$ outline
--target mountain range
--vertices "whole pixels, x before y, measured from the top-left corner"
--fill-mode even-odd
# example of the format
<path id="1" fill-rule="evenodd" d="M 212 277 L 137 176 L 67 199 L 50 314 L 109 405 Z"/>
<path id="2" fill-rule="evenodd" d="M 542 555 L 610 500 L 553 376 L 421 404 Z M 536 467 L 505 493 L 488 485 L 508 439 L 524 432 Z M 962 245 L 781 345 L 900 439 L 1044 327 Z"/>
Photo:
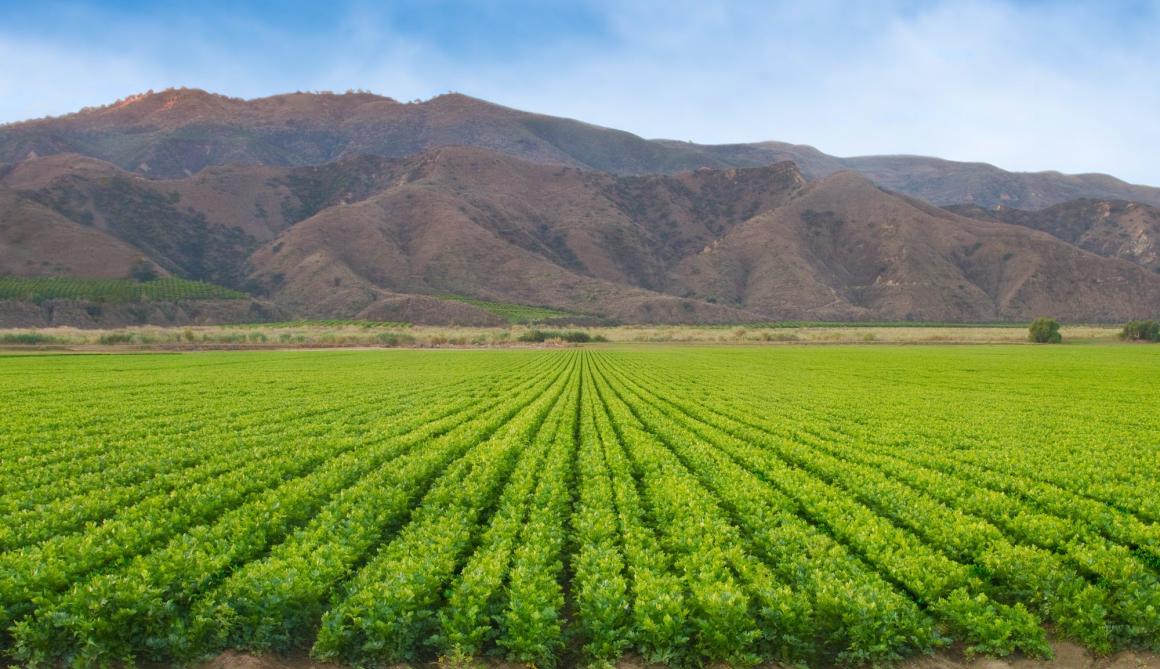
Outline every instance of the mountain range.
<path id="1" fill-rule="evenodd" d="M 715 146 L 655 140 L 562 118 L 526 113 L 453 93 L 413 104 L 369 94 L 292 94 L 245 101 L 185 88 L 134 96 L 108 106 L 0 127 L 0 275 L 122 277 L 143 258 L 162 273 L 213 282 L 248 292 L 280 313 L 308 317 L 495 324 L 496 315 L 450 296 L 548 307 L 605 321 L 714 323 L 801 320 L 1015 321 L 1046 314 L 1073 321 L 1116 321 L 1160 312 L 1160 190 L 1099 175 L 1006 172 L 990 165 L 909 156 L 831 157 L 811 147 L 771 142 Z"/>

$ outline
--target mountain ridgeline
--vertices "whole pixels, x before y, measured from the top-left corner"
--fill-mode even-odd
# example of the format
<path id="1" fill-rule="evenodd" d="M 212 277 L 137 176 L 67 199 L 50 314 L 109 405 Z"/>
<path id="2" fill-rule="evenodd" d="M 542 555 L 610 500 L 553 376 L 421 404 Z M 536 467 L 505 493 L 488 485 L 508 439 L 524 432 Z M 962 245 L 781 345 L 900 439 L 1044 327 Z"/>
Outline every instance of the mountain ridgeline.
<path id="1" fill-rule="evenodd" d="M 1070 321 L 1117 321 L 1160 313 L 1160 189 L 1127 184 L 1108 176 L 1010 173 L 989 166 L 903 156 L 835 158 L 808 147 L 776 143 L 710 146 L 655 140 L 565 119 L 525 113 L 455 94 L 409 105 L 369 94 L 296 94 L 246 101 L 185 89 L 147 94 L 71 115 L 0 127 L 0 275 L 122 278 L 144 259 L 160 274 L 211 282 L 247 292 L 279 315 L 496 325 L 496 314 L 452 296 L 545 307 L 609 322 L 717 323 L 798 320 L 1022 321 L 1045 313 Z"/>

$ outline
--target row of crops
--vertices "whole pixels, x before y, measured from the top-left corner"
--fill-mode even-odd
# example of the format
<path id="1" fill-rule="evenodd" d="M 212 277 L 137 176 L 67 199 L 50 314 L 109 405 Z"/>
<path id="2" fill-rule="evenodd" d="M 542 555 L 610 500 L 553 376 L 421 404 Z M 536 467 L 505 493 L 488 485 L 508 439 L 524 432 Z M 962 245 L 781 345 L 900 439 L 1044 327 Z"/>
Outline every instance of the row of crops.
<path id="1" fill-rule="evenodd" d="M 364 666 L 490 656 L 542 666 L 612 662 L 628 654 L 671 665 L 775 661 L 810 665 L 883 663 L 959 642 L 971 653 L 1048 655 L 1050 637 L 1070 638 L 1097 652 L 1160 645 L 1160 389 L 1134 382 L 1160 371 L 1160 353 L 1141 347 L 828 348 L 822 349 L 692 349 L 216 353 L 195 355 L 6 358 L 0 370 L 0 648 L 15 661 L 93 666 L 121 662 L 186 662 L 229 649 L 286 652 L 306 648 L 317 658 Z"/>
<path id="2" fill-rule="evenodd" d="M 241 299 L 247 297 L 243 293 L 209 283 L 172 277 L 167 277 L 141 282 L 129 279 L 110 279 L 51 277 L 0 277 L 0 298 L 36 302 L 55 299 L 67 299 L 100 302 L 138 302 L 144 300 L 175 301 L 180 300 L 224 299 Z"/>

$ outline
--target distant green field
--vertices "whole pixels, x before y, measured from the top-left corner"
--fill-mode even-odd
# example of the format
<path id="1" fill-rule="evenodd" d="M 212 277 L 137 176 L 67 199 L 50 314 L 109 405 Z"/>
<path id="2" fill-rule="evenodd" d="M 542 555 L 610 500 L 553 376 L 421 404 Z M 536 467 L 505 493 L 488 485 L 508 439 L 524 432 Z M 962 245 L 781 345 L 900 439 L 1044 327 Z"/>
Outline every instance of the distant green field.
<path id="1" fill-rule="evenodd" d="M 680 667 L 777 662 L 784 666 L 878 666 L 955 643 L 968 653 L 1046 655 L 1049 633 L 1102 652 L 1160 646 L 1160 385 L 1160 346 L 638 347 L 440 351 L 355 351 L 0 357 L 0 648 L 19 664 L 73 667 L 190 662 L 232 647 L 270 652 L 309 648 L 314 656 L 367 667 L 486 656 L 544 667 L 610 666 L 622 657 Z"/>
<path id="2" fill-rule="evenodd" d="M 243 299 L 248 297 L 243 293 L 208 283 L 177 278 L 162 278 L 144 282 L 138 282 L 128 279 L 93 279 L 54 277 L 33 278 L 23 277 L 0 277 L 0 299 L 12 299 L 36 302 L 53 299 L 71 299 L 101 302 L 136 302 L 144 300 L 158 300 Z"/>
<path id="3" fill-rule="evenodd" d="M 535 323 L 555 318 L 562 318 L 576 315 L 569 312 L 549 308 L 509 303 L 501 303 L 454 295 L 443 295 L 441 299 L 461 302 L 481 308 L 502 318 L 513 324 Z"/>

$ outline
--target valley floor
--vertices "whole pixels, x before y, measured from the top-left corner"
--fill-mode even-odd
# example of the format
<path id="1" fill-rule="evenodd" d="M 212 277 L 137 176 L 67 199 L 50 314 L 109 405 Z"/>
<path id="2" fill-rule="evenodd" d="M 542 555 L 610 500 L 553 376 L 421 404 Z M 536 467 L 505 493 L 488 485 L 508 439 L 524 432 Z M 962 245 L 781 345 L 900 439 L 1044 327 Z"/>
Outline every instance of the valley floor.
<path id="1" fill-rule="evenodd" d="M 0 349 L 133 350 L 279 349 L 349 347 L 502 347 L 552 344 L 558 335 L 581 332 L 596 342 L 651 344 L 941 344 L 1027 343 L 1026 325 L 880 324 L 791 324 L 711 326 L 634 326 L 592 327 L 517 325 L 502 327 L 447 327 L 361 321 L 297 321 L 293 322 L 238 325 L 171 327 L 146 326 L 111 329 L 82 329 L 67 327 L 29 329 L 0 327 Z M 1066 343 L 1116 343 L 1122 327 L 1110 325 L 1065 325 L 1061 332 Z M 523 341 L 536 331 L 542 334 L 538 341 Z"/>
<path id="2" fill-rule="evenodd" d="M 246 649 L 351 666 L 485 662 L 494 666 L 803 665 L 818 667 L 905 664 L 913 669 L 1154 669 L 1160 644 L 1160 413 L 1160 347 L 1092 344 L 1069 346 L 736 346 L 622 345 L 534 350 L 209 352 L 171 355 L 21 355 L 0 357 L 0 655 L 17 662 L 94 666 L 122 663 L 181 664 L 218 656 L 219 669 L 267 666 L 227 650 Z"/>

